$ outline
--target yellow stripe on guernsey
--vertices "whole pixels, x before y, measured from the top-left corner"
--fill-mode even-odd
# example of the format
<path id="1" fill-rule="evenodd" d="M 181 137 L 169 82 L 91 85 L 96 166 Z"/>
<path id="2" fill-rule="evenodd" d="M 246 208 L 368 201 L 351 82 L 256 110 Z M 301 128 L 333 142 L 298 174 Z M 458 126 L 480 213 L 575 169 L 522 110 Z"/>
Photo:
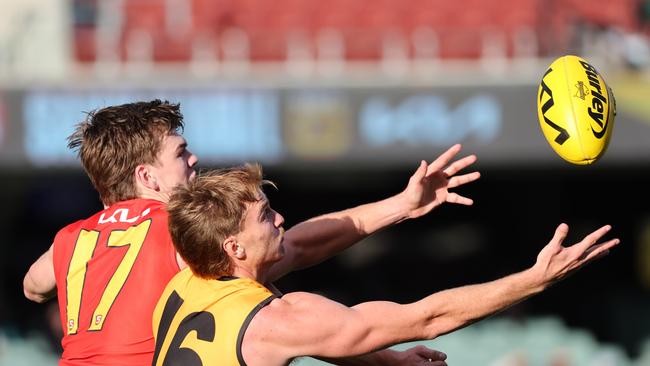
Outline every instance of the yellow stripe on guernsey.
<path id="1" fill-rule="evenodd" d="M 153 328 L 156 345 L 153 366 L 170 365 L 200 365 L 245 366 L 241 353 L 241 342 L 245 331 L 251 319 L 260 309 L 271 301 L 274 297 L 270 291 L 255 281 L 243 278 L 224 278 L 217 280 L 207 280 L 195 277 L 189 269 L 185 269 L 176 275 L 167 286 L 157 305 L 153 315 Z"/>

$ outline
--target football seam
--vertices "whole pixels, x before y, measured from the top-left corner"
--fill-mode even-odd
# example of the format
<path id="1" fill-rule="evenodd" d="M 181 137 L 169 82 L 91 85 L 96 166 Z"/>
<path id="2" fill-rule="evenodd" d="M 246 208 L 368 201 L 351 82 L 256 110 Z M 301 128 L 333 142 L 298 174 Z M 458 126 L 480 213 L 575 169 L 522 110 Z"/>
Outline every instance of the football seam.
<path id="1" fill-rule="evenodd" d="M 587 159 L 584 149 L 582 138 L 582 131 L 580 131 L 579 126 L 577 122 L 578 121 L 573 101 L 571 87 L 570 85 L 571 81 L 569 76 L 568 67 L 568 58 L 564 57 L 562 61 L 563 80 L 564 79 L 566 84 L 567 94 L 571 111 L 572 118 L 571 125 L 574 131 L 574 137 L 578 146 L 580 150 L 581 155 L 581 159 L 573 161 L 576 163 L 585 163 L 591 159 Z"/>

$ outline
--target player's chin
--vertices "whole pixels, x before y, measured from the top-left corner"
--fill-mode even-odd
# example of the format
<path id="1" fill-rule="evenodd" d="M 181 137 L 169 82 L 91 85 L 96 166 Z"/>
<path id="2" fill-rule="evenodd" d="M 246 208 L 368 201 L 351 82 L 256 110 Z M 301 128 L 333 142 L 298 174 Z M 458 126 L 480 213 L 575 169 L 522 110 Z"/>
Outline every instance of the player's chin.
<path id="1" fill-rule="evenodd" d="M 280 259 L 284 257 L 286 252 L 286 249 L 284 245 L 284 240 L 282 239 L 279 244 L 278 251 L 278 255 Z"/>
<path id="2" fill-rule="evenodd" d="M 280 261 L 284 258 L 285 254 L 285 251 L 284 246 L 280 246 L 275 252 L 271 254 L 271 258 L 269 260 L 270 263 L 276 263 Z"/>

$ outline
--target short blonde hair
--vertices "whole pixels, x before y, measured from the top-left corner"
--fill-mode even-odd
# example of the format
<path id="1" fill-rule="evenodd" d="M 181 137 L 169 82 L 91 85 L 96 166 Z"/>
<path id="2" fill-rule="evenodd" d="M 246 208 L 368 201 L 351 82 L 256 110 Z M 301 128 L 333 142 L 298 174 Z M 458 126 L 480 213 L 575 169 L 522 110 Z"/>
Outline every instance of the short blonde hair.
<path id="1" fill-rule="evenodd" d="M 222 244 L 227 237 L 239 233 L 243 228 L 243 223 L 249 204 L 259 200 L 262 187 L 267 184 L 275 186 L 272 182 L 263 179 L 262 167 L 258 164 L 247 164 L 238 167 L 201 173 L 185 187 L 178 187 L 171 197 L 167 207 L 169 214 L 169 228 L 176 250 L 196 275 L 203 278 L 216 278 L 232 274 L 232 262 L 223 249 Z"/>

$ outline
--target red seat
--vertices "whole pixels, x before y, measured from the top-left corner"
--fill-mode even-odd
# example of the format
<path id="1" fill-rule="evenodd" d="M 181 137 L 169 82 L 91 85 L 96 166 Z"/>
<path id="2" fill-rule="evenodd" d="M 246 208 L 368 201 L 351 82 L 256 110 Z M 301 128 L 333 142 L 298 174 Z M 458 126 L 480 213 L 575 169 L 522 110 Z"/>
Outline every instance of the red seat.
<path id="1" fill-rule="evenodd" d="M 603 26 L 616 26 L 630 31 L 638 27 L 636 16 L 637 0 L 557 0 L 550 5 L 542 0 L 500 0 L 495 2 L 480 0 L 375 0 L 371 2 L 361 0 L 192 0 L 192 30 L 171 33 L 166 27 L 168 2 L 164 0 L 125 0 L 123 8 L 122 58 L 125 54 L 126 42 L 139 34 L 148 35 L 152 40 L 154 61 L 185 61 L 191 59 L 192 45 L 199 40 L 218 39 L 225 29 L 239 28 L 248 36 L 251 59 L 265 61 L 280 61 L 286 58 L 288 44 L 298 35 L 300 46 L 315 49 L 318 37 L 325 29 L 334 29 L 342 35 L 345 57 L 351 60 L 377 60 L 382 57 L 385 37 L 390 34 L 396 34 L 409 42 L 418 29 L 425 28 L 434 31 L 439 58 L 476 58 L 481 56 L 485 34 L 503 34 L 507 42 L 507 55 L 513 55 L 513 39 L 525 33 L 533 40 L 527 31 L 535 31 L 542 52 L 550 53 L 565 50 L 573 24 L 584 21 Z M 96 60 L 95 31 L 92 25 L 77 25 L 74 31 L 76 59 L 83 63 Z M 409 43 L 409 54 L 413 55 L 413 45 Z M 552 9 L 545 12 L 541 10 L 552 5 Z"/>
<path id="2" fill-rule="evenodd" d="M 87 63 L 88 62 L 93 62 L 96 60 L 95 29 L 91 27 L 77 27 L 74 31 L 74 45 L 75 59 L 79 62 Z"/>

